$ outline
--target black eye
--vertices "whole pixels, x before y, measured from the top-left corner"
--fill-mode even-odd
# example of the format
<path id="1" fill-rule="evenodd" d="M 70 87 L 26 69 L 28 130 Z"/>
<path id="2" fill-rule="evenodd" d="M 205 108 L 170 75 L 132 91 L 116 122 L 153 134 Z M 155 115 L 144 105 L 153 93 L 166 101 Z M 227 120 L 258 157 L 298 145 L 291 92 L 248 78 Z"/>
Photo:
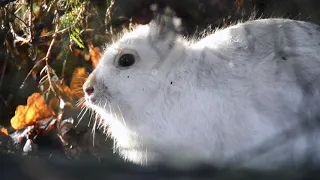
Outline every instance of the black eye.
<path id="1" fill-rule="evenodd" d="M 122 55 L 121 55 L 118 61 L 118 65 L 121 67 L 128 67 L 134 64 L 135 62 L 135 60 L 134 55 L 130 54 L 124 54 Z"/>

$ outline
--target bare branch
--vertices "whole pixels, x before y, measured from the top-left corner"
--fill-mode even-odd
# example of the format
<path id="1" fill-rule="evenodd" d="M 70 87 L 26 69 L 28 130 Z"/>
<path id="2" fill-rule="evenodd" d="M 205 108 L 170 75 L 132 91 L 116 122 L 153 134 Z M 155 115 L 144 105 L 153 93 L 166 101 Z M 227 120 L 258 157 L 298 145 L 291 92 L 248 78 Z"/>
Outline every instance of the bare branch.
<path id="1" fill-rule="evenodd" d="M 53 39 L 51 41 L 49 48 L 48 48 L 46 56 L 44 58 L 46 65 L 46 70 L 48 78 L 49 84 L 50 87 L 48 88 L 51 89 L 54 94 L 56 95 L 53 85 L 50 74 L 50 69 L 49 69 L 50 67 L 48 62 L 50 54 L 51 54 L 51 51 L 56 39 L 56 32 L 53 36 Z M 59 31 L 58 30 L 58 24 L 56 24 L 55 32 Z"/>
<path id="2" fill-rule="evenodd" d="M 29 32 L 30 30 L 29 38 L 29 42 L 32 42 L 32 38 L 33 40 L 32 35 L 33 35 L 32 30 L 33 32 L 32 27 L 32 13 L 33 5 L 33 1 L 31 0 L 29 4 L 30 4 L 29 9 L 30 13 L 29 11 Z"/>
<path id="3" fill-rule="evenodd" d="M 109 32 L 112 34 L 112 25 L 108 22 L 111 22 L 111 11 L 114 5 L 115 0 L 114 2 L 114 0 L 110 0 L 110 4 L 108 4 L 108 7 L 106 11 L 106 19 L 105 23 L 106 27 L 110 24 Z"/>
<path id="4" fill-rule="evenodd" d="M 29 27 L 29 25 L 23 20 L 17 16 L 16 16 L 14 12 L 10 11 L 7 7 L 4 6 L 3 8 L 4 8 L 11 14 L 16 18 L 22 22 L 26 27 Z"/>

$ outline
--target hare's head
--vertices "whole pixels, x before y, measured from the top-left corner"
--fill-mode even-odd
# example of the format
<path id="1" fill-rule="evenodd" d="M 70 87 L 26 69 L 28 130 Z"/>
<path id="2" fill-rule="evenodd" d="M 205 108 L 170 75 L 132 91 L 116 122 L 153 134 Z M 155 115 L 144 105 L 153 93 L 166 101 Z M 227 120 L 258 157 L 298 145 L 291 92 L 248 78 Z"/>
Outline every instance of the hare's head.
<path id="1" fill-rule="evenodd" d="M 86 104 L 102 115 L 111 111 L 116 112 L 120 107 L 126 110 L 121 112 L 121 117 L 129 113 L 131 117 L 133 112 L 137 111 L 148 102 L 152 97 L 154 92 L 158 91 L 163 81 L 163 76 L 167 72 L 162 72 L 164 64 L 172 59 L 172 54 L 176 51 L 178 35 L 178 31 L 180 26 L 180 20 L 174 16 L 174 12 L 167 8 L 161 13 L 155 13 L 154 19 L 147 25 L 141 25 L 136 27 L 133 31 L 125 33 L 118 41 L 108 46 L 102 58 L 96 68 L 89 77 L 83 87 L 85 94 Z"/>

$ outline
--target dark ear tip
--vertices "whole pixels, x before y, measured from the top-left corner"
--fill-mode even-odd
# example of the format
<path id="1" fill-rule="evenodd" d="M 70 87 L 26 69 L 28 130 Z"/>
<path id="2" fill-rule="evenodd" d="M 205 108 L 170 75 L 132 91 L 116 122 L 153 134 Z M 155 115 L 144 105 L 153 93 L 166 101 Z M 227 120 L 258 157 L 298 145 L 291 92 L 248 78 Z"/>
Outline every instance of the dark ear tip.
<path id="1" fill-rule="evenodd" d="M 150 5 L 150 10 L 154 12 L 156 14 L 158 14 L 170 16 L 175 16 L 175 13 L 173 9 L 166 5 L 162 4 L 160 4 L 154 3 Z"/>
<path id="2" fill-rule="evenodd" d="M 150 5 L 150 10 L 154 12 L 156 12 L 158 9 L 158 5 L 154 3 Z"/>
<path id="3" fill-rule="evenodd" d="M 167 6 L 164 11 L 164 14 L 170 16 L 175 16 L 176 15 L 173 9 L 168 6 Z"/>
<path id="4" fill-rule="evenodd" d="M 162 27 L 159 29 L 169 29 L 177 32 L 181 32 L 182 30 L 182 23 L 180 18 L 176 16 L 176 14 L 174 10 L 170 7 L 166 5 L 162 4 L 157 4 L 155 3 L 150 5 L 150 10 L 153 11 L 154 15 L 153 22 L 160 27 Z"/>

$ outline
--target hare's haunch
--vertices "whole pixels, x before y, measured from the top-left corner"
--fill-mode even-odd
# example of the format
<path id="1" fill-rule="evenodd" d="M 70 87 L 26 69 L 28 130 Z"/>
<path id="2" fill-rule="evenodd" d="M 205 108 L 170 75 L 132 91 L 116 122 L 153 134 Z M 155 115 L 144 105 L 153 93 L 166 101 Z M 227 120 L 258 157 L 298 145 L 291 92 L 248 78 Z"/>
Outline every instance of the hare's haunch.
<path id="1" fill-rule="evenodd" d="M 138 26 L 131 32 L 125 33 L 121 39 L 107 48 L 97 67 L 88 79 L 84 86 L 86 105 L 100 115 L 104 126 L 115 141 L 117 152 L 126 160 L 141 164 L 167 163 L 180 166 L 204 163 L 220 167 L 228 165 L 255 168 L 267 169 L 276 167 L 301 165 L 307 161 L 316 164 L 320 162 L 320 132 L 319 128 L 320 118 L 320 27 L 310 23 L 285 19 L 261 19 L 238 24 L 215 32 L 202 39 L 187 40 L 179 34 L 180 23 L 169 10 L 162 14 L 158 14 L 150 24 Z"/>

